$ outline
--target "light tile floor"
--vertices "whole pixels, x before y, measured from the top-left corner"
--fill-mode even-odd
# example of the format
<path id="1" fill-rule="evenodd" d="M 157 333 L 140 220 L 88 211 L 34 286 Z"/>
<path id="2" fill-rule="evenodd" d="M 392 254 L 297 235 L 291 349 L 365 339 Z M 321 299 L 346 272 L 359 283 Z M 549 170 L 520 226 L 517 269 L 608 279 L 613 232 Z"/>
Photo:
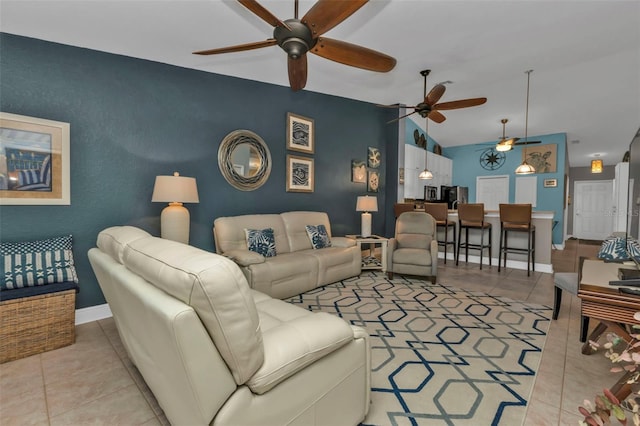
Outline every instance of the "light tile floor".
<path id="1" fill-rule="evenodd" d="M 111 318 L 78 326 L 76 343 L 68 347 L 0 365 L 0 425 L 78 425 L 85 424 L 108 425 L 166 425 L 168 421 L 137 370 L 128 359 Z M 525 425 L 577 425 L 580 418 L 577 408 L 585 398 L 592 399 L 605 388 L 611 386 L 616 378 L 609 370 L 611 363 L 600 353 L 587 356 L 581 354 L 581 345 L 579 341 L 580 305 L 578 298 L 565 293 L 558 320 L 551 322 L 537 380 L 531 397 Z M 526 271 L 507 269 L 498 274 L 497 266 L 479 268 L 477 264 L 461 262 L 457 268 L 451 260 L 445 266 L 441 259 L 439 267 L 439 283 L 552 306 L 553 302 L 553 279 L 551 274 L 535 273 L 527 278 Z M 567 242 L 564 250 L 553 250 L 552 257 L 555 272 L 576 271 L 578 256 L 595 256 L 598 246 L 578 244 L 576 240 Z"/>

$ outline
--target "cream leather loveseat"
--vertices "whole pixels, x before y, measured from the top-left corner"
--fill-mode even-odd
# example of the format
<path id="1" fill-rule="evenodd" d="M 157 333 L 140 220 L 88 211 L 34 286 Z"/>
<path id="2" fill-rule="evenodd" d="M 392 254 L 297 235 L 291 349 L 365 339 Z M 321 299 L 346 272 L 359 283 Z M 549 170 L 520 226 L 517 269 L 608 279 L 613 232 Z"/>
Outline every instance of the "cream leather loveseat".
<path id="1" fill-rule="evenodd" d="M 249 282 L 250 287 L 277 298 L 284 298 L 299 294 L 317 287 L 359 275 L 361 271 L 361 254 L 354 240 L 343 237 L 332 237 L 328 215 L 323 212 L 296 211 L 277 214 L 259 214 L 217 218 L 214 222 L 214 233 L 216 252 L 230 258 L 238 264 Z M 265 257 L 248 249 L 245 229 L 265 229 L 270 228 L 274 230 L 276 250 L 276 256 Z M 331 240 L 331 247 L 313 249 L 311 242 L 306 230 L 305 225 L 324 225 Z"/>
<path id="2" fill-rule="evenodd" d="M 314 313 L 250 289 L 244 276 L 236 264 L 224 257 L 183 244 L 154 237 L 137 228 L 125 226 L 105 229 L 97 237 L 97 247 L 89 250 L 89 259 L 113 314 L 118 331 L 130 358 L 139 370 L 172 425 L 354 425 L 361 422 L 368 410 L 370 393 L 370 352 L 368 336 L 363 330 L 327 313 Z"/>

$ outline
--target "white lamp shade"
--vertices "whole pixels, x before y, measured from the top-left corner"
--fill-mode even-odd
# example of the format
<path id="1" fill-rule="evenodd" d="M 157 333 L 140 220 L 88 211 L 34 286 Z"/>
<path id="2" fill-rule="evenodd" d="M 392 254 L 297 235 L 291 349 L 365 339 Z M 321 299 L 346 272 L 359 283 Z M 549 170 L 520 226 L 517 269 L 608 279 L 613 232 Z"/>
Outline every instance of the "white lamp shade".
<path id="1" fill-rule="evenodd" d="M 524 161 L 523 163 L 518 166 L 515 171 L 515 174 L 523 175 L 524 174 L 530 174 L 535 173 L 535 168 Z"/>
<path id="2" fill-rule="evenodd" d="M 157 176 L 155 182 L 152 198 L 152 202 L 168 202 L 191 203 L 198 203 L 199 201 L 196 179 L 192 177 L 186 177 L 180 176 L 177 172 L 172 176 Z"/>
<path id="3" fill-rule="evenodd" d="M 377 212 L 378 210 L 377 201 L 377 197 L 373 196 L 358 196 L 357 198 L 356 211 L 367 212 Z"/>
<path id="4" fill-rule="evenodd" d="M 424 180 L 428 180 L 433 179 L 433 175 L 432 172 L 427 169 L 424 169 L 418 176 L 418 178 Z"/>

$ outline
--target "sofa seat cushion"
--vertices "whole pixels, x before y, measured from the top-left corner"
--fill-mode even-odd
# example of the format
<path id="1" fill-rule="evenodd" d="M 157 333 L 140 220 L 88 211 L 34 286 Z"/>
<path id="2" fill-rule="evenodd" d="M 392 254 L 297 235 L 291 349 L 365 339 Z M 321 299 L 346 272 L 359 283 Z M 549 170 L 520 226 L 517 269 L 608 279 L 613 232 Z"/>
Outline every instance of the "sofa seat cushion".
<path id="1" fill-rule="evenodd" d="M 274 257 L 266 258 L 265 263 L 253 264 L 248 267 L 254 289 L 260 291 L 277 298 L 285 298 L 315 288 L 319 271 L 318 268 L 318 263 L 314 257 L 301 255 L 298 253 L 284 253 Z M 299 283 L 293 287 L 291 284 L 293 282 Z"/>
<path id="2" fill-rule="evenodd" d="M 318 265 L 318 274 L 317 285 L 326 285 L 340 280 L 345 274 L 344 269 L 353 269 L 352 273 L 346 275 L 357 275 L 359 272 L 358 268 L 361 264 L 361 254 L 356 246 L 348 248 L 342 247 L 329 247 L 318 250 L 316 249 L 311 249 L 298 252 L 302 255 L 314 257 Z"/>
<path id="3" fill-rule="evenodd" d="M 265 393 L 286 379 L 302 369 L 353 340 L 354 336 L 353 329 L 343 320 L 328 313 L 318 312 L 314 313 L 288 303 L 253 292 L 263 334 L 264 350 L 264 362 L 260 368 L 246 383 L 253 393 L 260 394 Z"/>
<path id="4" fill-rule="evenodd" d="M 393 264 L 408 264 L 424 266 L 431 266 L 432 262 L 431 256 L 429 256 L 425 250 L 413 248 L 399 248 L 393 251 Z"/>

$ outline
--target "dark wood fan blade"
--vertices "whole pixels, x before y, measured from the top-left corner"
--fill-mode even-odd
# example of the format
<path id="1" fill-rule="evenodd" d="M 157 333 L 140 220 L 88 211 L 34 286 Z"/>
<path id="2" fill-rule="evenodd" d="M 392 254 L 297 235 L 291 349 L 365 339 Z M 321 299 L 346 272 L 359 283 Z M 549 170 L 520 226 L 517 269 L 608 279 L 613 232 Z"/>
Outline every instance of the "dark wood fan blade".
<path id="1" fill-rule="evenodd" d="M 375 106 L 379 107 L 388 108 L 416 108 L 416 106 L 405 106 L 398 104 L 392 105 L 388 105 L 376 104 Z"/>
<path id="2" fill-rule="evenodd" d="M 286 28 L 291 31 L 291 28 L 279 19 L 273 15 L 270 11 L 265 8 L 255 0 L 238 0 L 238 2 L 265 21 L 274 27 L 279 26 Z"/>
<path id="3" fill-rule="evenodd" d="M 369 1 L 367 0 L 318 0 L 301 20 L 311 31 L 314 38 L 316 38 L 328 31 L 343 21 Z"/>
<path id="4" fill-rule="evenodd" d="M 302 89 L 306 86 L 307 76 L 307 58 L 305 53 L 297 59 L 293 59 L 290 57 L 288 57 L 288 72 L 291 90 L 297 91 Z"/>
<path id="5" fill-rule="evenodd" d="M 322 37 L 310 52 L 327 59 L 347 65 L 363 69 L 380 72 L 387 72 L 394 68 L 396 64 L 396 60 L 388 55 L 360 46 L 338 40 Z"/>
<path id="6" fill-rule="evenodd" d="M 437 123 L 441 123 L 445 121 L 446 119 L 446 117 L 438 111 L 432 110 L 428 115 L 427 117 L 433 121 Z"/>
<path id="7" fill-rule="evenodd" d="M 540 141 L 521 141 L 523 142 L 519 142 L 512 144 L 515 145 L 523 145 L 534 144 L 538 144 L 542 142 Z"/>
<path id="8" fill-rule="evenodd" d="M 446 88 L 443 84 L 439 84 L 435 86 L 431 89 L 431 90 L 427 95 L 424 102 L 431 106 L 435 105 L 445 92 Z"/>
<path id="9" fill-rule="evenodd" d="M 387 124 L 392 123 L 398 121 L 403 118 L 407 117 L 417 112 L 415 111 L 410 113 L 409 113 L 392 120 L 388 121 Z"/>
<path id="10" fill-rule="evenodd" d="M 484 104 L 487 100 L 487 98 L 471 98 L 469 99 L 460 100 L 454 101 L 441 103 L 433 105 L 433 109 L 442 110 L 449 110 L 470 107 L 476 106 Z"/>
<path id="11" fill-rule="evenodd" d="M 193 54 L 204 55 L 208 55 L 224 53 L 236 52 L 255 49 L 271 46 L 277 44 L 276 40 L 272 38 L 264 41 L 244 44 L 214 49 L 193 52 Z"/>

